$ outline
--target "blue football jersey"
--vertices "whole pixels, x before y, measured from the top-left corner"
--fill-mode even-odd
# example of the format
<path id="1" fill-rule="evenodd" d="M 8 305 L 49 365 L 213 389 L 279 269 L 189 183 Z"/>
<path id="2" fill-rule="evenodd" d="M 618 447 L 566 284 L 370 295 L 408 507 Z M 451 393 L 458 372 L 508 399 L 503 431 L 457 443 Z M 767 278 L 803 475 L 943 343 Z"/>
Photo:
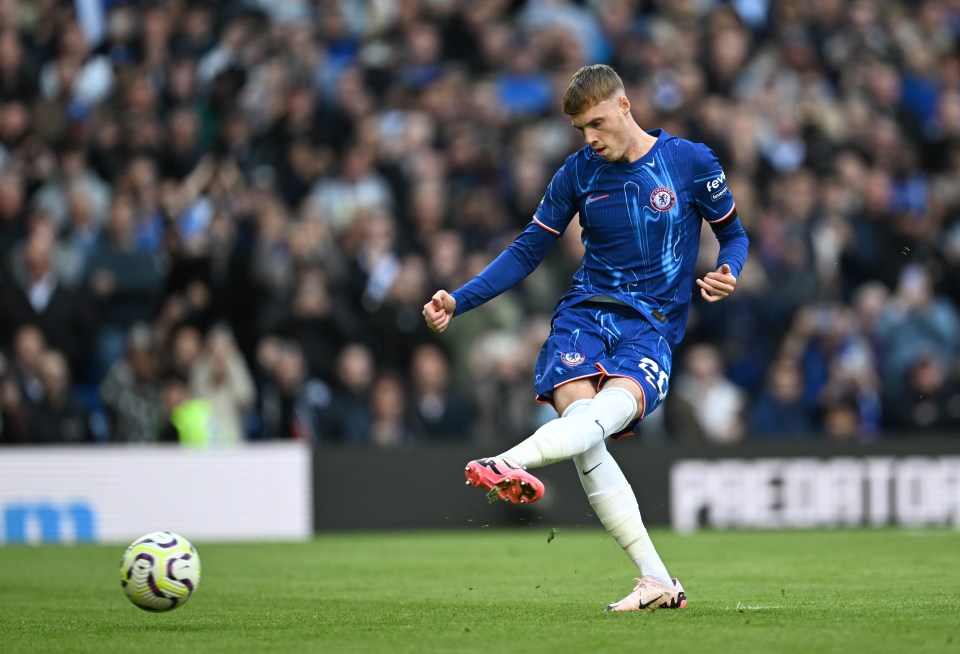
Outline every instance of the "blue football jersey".
<path id="1" fill-rule="evenodd" d="M 676 345 L 685 333 L 703 219 L 718 230 L 736 218 L 735 205 L 719 161 L 707 146 L 676 137 L 658 129 L 647 132 L 658 139 L 649 152 L 634 163 L 606 162 L 587 146 L 569 156 L 553 178 L 533 218 L 536 224 L 559 237 L 578 213 L 585 252 L 570 289 L 557 303 L 557 311 L 595 296 L 609 296 L 640 311 L 669 342 Z"/>

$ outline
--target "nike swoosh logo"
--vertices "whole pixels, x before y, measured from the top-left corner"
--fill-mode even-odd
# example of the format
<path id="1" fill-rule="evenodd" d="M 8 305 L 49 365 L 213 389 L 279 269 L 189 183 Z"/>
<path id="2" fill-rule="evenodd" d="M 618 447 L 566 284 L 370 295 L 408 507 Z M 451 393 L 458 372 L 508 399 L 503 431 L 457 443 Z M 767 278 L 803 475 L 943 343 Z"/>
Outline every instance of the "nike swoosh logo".
<path id="1" fill-rule="evenodd" d="M 610 196 L 607 194 L 596 196 L 592 194 L 587 197 L 585 204 L 590 204 L 596 201 L 607 198 Z"/>
<path id="2" fill-rule="evenodd" d="M 645 166 L 646 165 L 652 168 L 653 167 L 655 166 L 655 161 L 648 161 L 650 162 L 646 162 Z"/>
<path id="3" fill-rule="evenodd" d="M 647 603 L 641 603 L 640 605 L 640 609 L 646 609 L 663 598 L 663 595 L 661 595 Z"/>
<path id="4" fill-rule="evenodd" d="M 603 463 L 601 462 L 587 470 L 582 471 L 583 475 L 588 475 Z"/>

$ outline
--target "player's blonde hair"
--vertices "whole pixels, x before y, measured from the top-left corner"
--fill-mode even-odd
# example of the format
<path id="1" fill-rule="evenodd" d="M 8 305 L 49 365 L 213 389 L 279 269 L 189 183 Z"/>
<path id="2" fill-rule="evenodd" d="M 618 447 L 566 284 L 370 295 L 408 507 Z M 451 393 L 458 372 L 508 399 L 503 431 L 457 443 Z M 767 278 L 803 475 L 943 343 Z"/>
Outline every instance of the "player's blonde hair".
<path id="1" fill-rule="evenodd" d="M 583 66 L 573 75 L 563 96 L 563 113 L 569 116 L 575 115 L 603 101 L 609 100 L 617 94 L 625 94 L 624 85 L 620 77 L 610 66 L 602 64 Z"/>

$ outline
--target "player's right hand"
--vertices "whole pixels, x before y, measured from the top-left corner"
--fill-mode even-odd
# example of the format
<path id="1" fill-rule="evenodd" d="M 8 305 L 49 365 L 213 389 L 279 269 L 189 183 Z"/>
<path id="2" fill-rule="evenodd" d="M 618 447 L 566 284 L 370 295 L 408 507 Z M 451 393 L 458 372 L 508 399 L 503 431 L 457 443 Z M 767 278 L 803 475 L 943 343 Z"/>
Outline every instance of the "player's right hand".
<path id="1" fill-rule="evenodd" d="M 423 313 L 427 326 L 432 330 L 438 333 L 443 332 L 447 327 L 454 314 L 456 305 L 456 301 L 449 293 L 444 290 L 439 290 L 434 294 L 429 302 L 424 305 Z"/>

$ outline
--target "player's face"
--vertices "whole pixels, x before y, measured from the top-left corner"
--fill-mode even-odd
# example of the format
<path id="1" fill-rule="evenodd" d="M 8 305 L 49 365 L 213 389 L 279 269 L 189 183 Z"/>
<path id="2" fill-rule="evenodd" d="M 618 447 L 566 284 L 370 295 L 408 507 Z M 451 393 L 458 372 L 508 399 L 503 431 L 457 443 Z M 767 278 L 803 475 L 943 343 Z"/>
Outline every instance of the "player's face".
<path id="1" fill-rule="evenodd" d="M 627 161 L 628 132 L 626 117 L 629 112 L 629 102 L 623 95 L 613 99 L 603 101 L 571 117 L 572 124 L 580 133 L 586 142 L 601 157 L 607 161 Z"/>

